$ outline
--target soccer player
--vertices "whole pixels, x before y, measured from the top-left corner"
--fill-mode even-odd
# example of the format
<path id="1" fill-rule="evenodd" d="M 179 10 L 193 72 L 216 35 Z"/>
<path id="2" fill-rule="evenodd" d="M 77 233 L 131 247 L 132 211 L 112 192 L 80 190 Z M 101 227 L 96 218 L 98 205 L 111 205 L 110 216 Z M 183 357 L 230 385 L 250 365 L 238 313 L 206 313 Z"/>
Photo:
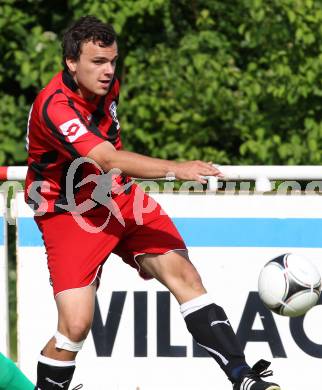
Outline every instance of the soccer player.
<path id="1" fill-rule="evenodd" d="M 209 163 L 198 161 L 177 162 L 153 158 L 123 150 L 116 110 L 119 98 L 119 83 L 114 74 L 118 55 L 116 36 L 112 27 L 91 16 L 80 18 L 64 35 L 62 44 L 64 70 L 55 76 L 37 97 L 31 110 L 28 125 L 29 158 L 26 185 L 26 200 L 35 210 L 35 219 L 42 234 L 48 259 L 48 265 L 58 312 L 58 328 L 56 333 L 42 349 L 39 359 L 37 373 L 37 389 L 68 389 L 75 369 L 75 359 L 91 327 L 94 309 L 94 299 L 103 265 L 110 253 L 116 253 L 128 264 L 136 269 L 144 279 L 155 278 L 168 288 L 177 300 L 188 329 L 198 344 L 205 348 L 220 366 L 231 382 L 234 390 L 279 390 L 279 385 L 261 380 L 272 372 L 266 370 L 270 363 L 261 360 L 251 368 L 246 362 L 244 354 L 223 309 L 211 301 L 196 269 L 190 261 L 185 244 L 171 220 L 156 202 L 131 181 L 131 177 L 151 178 L 164 177 L 171 172 L 178 180 L 193 180 L 206 184 L 205 176 L 222 176 L 221 172 Z M 142 206 L 150 205 L 143 212 Z"/>
<path id="2" fill-rule="evenodd" d="M 0 390 L 33 390 L 34 386 L 29 380 L 15 364 L 12 360 L 6 357 L 0 352 Z"/>

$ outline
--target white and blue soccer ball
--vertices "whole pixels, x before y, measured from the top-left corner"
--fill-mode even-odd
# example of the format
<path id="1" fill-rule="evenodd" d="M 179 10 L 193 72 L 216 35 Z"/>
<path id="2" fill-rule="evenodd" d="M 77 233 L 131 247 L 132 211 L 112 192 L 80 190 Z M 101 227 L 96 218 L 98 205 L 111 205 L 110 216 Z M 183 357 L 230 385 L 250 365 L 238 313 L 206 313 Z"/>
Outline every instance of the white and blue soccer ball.
<path id="1" fill-rule="evenodd" d="M 303 315 L 311 308 L 316 305 L 319 299 L 321 290 L 321 277 L 319 272 L 315 265 L 308 259 L 303 256 L 290 253 L 279 255 L 265 264 L 260 273 L 258 281 L 258 290 L 260 298 L 267 308 L 280 315 L 294 317 Z"/>

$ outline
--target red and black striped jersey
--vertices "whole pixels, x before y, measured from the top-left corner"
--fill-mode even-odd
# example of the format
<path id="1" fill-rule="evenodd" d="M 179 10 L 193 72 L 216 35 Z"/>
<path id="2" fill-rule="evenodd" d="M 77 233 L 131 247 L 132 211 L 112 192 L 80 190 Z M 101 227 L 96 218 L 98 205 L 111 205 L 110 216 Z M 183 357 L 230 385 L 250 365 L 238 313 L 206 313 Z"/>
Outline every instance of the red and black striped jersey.
<path id="1" fill-rule="evenodd" d="M 56 75 L 38 95 L 31 109 L 28 122 L 27 144 L 29 153 L 28 160 L 28 168 L 25 191 L 26 202 L 39 212 L 61 212 L 65 210 L 59 206 L 67 204 L 66 193 L 66 176 L 71 163 L 80 157 L 85 157 L 93 147 L 107 140 L 112 143 L 117 150 L 121 149 L 120 126 L 116 114 L 116 109 L 119 97 L 119 83 L 117 79 L 113 80 L 108 93 L 104 96 L 98 96 L 92 101 L 88 101 L 79 96 L 76 92 L 78 88 L 69 72 L 63 71 Z M 84 162 L 78 166 L 74 179 L 75 184 L 74 193 L 78 203 L 90 196 L 93 190 L 94 183 L 87 183 L 77 189 L 75 185 L 90 174 L 98 175 L 100 171 L 92 164 Z"/>

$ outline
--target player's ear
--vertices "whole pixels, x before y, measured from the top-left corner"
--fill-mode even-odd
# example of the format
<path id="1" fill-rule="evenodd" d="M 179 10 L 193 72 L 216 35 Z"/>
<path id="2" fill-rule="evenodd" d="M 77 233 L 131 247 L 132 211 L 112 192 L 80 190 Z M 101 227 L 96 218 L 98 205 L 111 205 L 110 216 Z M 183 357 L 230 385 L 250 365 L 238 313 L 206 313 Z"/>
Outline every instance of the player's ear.
<path id="1" fill-rule="evenodd" d="M 65 61 L 67 66 L 69 70 L 69 71 L 74 72 L 76 71 L 77 61 L 75 59 L 71 58 L 66 58 Z"/>

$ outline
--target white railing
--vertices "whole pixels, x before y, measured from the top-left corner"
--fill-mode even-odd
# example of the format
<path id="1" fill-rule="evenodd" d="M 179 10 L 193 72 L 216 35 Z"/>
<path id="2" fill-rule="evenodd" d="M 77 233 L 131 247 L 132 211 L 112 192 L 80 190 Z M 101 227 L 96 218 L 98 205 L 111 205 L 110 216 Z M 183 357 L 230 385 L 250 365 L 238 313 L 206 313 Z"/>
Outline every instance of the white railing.
<path id="1" fill-rule="evenodd" d="M 224 175 L 223 181 L 241 181 L 246 180 L 255 181 L 255 190 L 262 192 L 271 190 L 271 180 L 322 180 L 322 166 L 313 165 L 307 166 L 285 166 L 281 165 L 273 166 L 268 166 L 256 165 L 248 166 L 216 165 Z M 15 180 L 20 181 L 25 179 L 27 170 L 27 166 L 12 166 L 8 167 L 0 167 L 0 180 Z M 218 179 L 215 177 L 208 177 L 208 190 L 216 190 L 218 187 Z M 167 176 L 166 180 L 173 180 L 175 179 Z"/>
<path id="2" fill-rule="evenodd" d="M 0 226 L 0 230 L 3 236 L 4 237 L 0 237 L 0 309 L 1 313 L 0 320 L 0 351 L 8 357 L 10 352 L 9 341 L 9 313 L 8 280 L 8 247 L 7 243 L 8 239 L 7 234 L 7 226 L 5 220 L 5 198 L 4 194 L 0 191 L 0 224 L 3 226 Z"/>
<path id="3" fill-rule="evenodd" d="M 27 166 L 8 166 L 4 167 L 0 167 L 0 180 L 5 181 L 15 180 L 19 181 L 21 180 L 25 180 L 27 172 Z"/>

